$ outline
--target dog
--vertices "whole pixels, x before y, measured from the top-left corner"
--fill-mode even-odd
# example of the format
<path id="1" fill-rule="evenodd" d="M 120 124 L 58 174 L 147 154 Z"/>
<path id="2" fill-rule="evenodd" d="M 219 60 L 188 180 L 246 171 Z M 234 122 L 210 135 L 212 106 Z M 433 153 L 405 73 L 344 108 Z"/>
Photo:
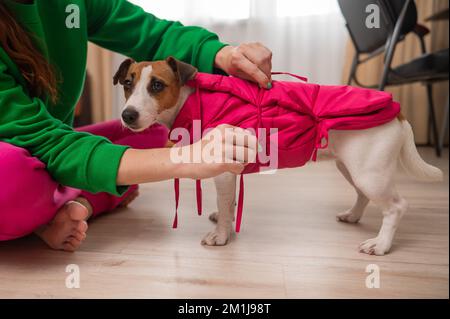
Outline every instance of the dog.
<path id="1" fill-rule="evenodd" d="M 398 161 L 411 176 L 424 181 L 443 181 L 443 171 L 426 163 L 420 156 L 415 146 L 412 128 L 406 119 L 401 114 L 384 124 L 365 129 L 355 130 L 329 130 L 328 148 L 335 160 L 337 168 L 356 191 L 357 197 L 356 201 L 350 209 L 336 215 L 339 222 L 356 223 L 360 220 L 370 200 L 381 209 L 383 217 L 382 225 L 377 236 L 360 244 L 359 248 L 360 252 L 375 255 L 383 255 L 389 252 L 396 231 L 404 214 L 408 209 L 408 203 L 396 190 L 394 178 Z M 141 131 L 156 123 L 160 123 L 171 129 L 177 116 L 185 103 L 196 90 L 186 84 L 197 75 L 197 68 L 170 57 L 165 60 L 152 62 L 136 62 L 130 59 L 125 60 L 120 66 L 113 80 L 114 86 L 119 83 L 123 86 L 126 102 L 121 115 L 123 125 L 136 132 Z M 209 216 L 216 224 L 215 229 L 207 234 L 202 240 L 202 244 L 212 246 L 226 245 L 231 237 L 236 201 L 236 175 L 226 173 L 215 178 L 217 193 L 218 211 Z"/>

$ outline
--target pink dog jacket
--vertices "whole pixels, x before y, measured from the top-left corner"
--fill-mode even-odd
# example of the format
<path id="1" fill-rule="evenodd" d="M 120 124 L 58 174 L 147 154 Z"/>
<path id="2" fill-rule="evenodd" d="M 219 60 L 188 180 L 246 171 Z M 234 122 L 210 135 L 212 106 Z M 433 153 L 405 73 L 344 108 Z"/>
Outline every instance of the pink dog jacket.
<path id="1" fill-rule="evenodd" d="M 300 82 L 273 81 L 273 88 L 269 90 L 259 88 L 256 84 L 234 77 L 199 73 L 187 84 L 197 90 L 186 101 L 175 120 L 172 129 L 181 128 L 187 129 L 193 137 L 193 120 L 201 120 L 201 132 L 213 128 L 221 124 L 227 124 L 253 130 L 258 133 L 258 129 L 266 128 L 265 147 L 268 151 L 274 136 L 270 136 L 270 128 L 277 128 L 278 158 L 277 169 L 303 166 L 311 159 L 315 161 L 317 150 L 328 147 L 328 130 L 358 130 L 370 128 L 384 124 L 394 119 L 400 113 L 400 105 L 393 101 L 391 94 L 384 92 L 347 86 L 325 86 Z M 241 174 L 236 225 L 236 231 L 239 232 L 242 215 L 243 201 L 243 176 Z M 254 173 L 260 171 L 261 163 L 257 162 L 247 166 L 242 174 Z M 197 201 L 199 214 L 201 214 L 201 183 L 197 180 Z M 175 200 L 178 209 L 179 181 L 175 179 Z M 177 228 L 177 211 L 173 226 Z M 290 74 L 304 82 L 305 78 Z"/>

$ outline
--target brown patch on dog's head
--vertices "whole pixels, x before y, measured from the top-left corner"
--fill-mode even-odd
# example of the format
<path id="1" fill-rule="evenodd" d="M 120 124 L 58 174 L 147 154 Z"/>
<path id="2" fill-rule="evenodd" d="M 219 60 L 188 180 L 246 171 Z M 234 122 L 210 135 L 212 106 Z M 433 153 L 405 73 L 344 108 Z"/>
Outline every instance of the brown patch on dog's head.
<path id="1" fill-rule="evenodd" d="M 151 78 L 147 87 L 149 94 L 157 100 L 159 105 L 158 114 L 173 107 L 177 104 L 180 94 L 181 87 L 183 86 L 196 75 L 197 69 L 189 64 L 179 61 L 172 57 L 168 57 L 165 61 L 157 61 L 152 63 L 152 71 Z"/>
<path id="2" fill-rule="evenodd" d="M 158 105 L 158 113 L 160 113 L 167 109 L 174 107 L 177 103 L 180 95 L 180 91 L 182 86 L 176 75 L 165 61 L 157 61 L 152 63 L 152 70 L 149 81 L 148 80 L 147 90 L 150 96 L 156 100 Z"/>
<path id="3" fill-rule="evenodd" d="M 180 80 L 181 85 L 185 85 L 188 81 L 194 78 L 198 71 L 196 68 L 189 64 L 180 61 L 172 57 L 168 57 L 166 60 L 167 63 L 175 74 L 177 75 L 179 82 Z"/>
<path id="4" fill-rule="evenodd" d="M 138 71 L 142 69 L 143 66 L 141 66 L 132 59 L 127 59 L 122 62 L 113 78 L 113 84 L 116 85 L 119 83 L 123 86 L 125 95 L 125 97 L 127 100 L 132 93 L 134 87 L 137 82 L 140 75 Z"/>
<path id="5" fill-rule="evenodd" d="M 127 59 L 122 62 L 113 78 L 113 84 L 116 85 L 119 83 L 123 85 L 127 75 L 129 69 L 131 65 L 135 63 L 135 61 L 131 59 Z"/>

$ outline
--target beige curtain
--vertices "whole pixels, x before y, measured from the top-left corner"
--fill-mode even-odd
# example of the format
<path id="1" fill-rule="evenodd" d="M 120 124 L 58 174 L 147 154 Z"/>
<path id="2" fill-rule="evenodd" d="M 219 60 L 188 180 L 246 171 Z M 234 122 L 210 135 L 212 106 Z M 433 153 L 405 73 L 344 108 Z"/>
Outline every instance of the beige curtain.
<path id="1" fill-rule="evenodd" d="M 415 132 L 416 143 L 427 143 L 428 119 L 428 107 L 425 87 L 421 84 L 413 84 L 396 87 L 388 87 L 386 90 L 393 93 L 395 99 L 401 103 L 402 107 L 402 112 L 412 124 Z M 448 21 L 430 22 L 423 21 L 431 15 L 449 6 L 448 0 L 415 0 L 418 11 L 418 22 L 427 27 L 432 31 L 426 37 L 426 44 L 429 52 L 436 51 L 444 48 L 448 48 L 448 41 L 449 37 L 448 32 Z M 421 54 L 420 46 L 416 36 L 410 33 L 404 41 L 397 46 L 393 62 L 393 66 L 407 62 Z M 358 78 L 365 84 L 379 83 L 382 74 L 383 66 L 383 57 L 380 56 L 359 67 L 358 74 Z M 448 82 L 438 83 L 433 85 L 434 100 L 437 113 L 438 125 L 442 123 L 443 110 L 448 94 Z M 344 84 L 347 80 L 354 52 L 353 46 L 349 41 L 343 79 Z"/>
<path id="2" fill-rule="evenodd" d="M 92 118 L 94 123 L 101 122 L 112 118 L 112 96 L 113 98 L 112 85 L 112 52 L 101 48 L 89 42 L 88 51 L 87 71 L 91 79 L 91 102 Z"/>

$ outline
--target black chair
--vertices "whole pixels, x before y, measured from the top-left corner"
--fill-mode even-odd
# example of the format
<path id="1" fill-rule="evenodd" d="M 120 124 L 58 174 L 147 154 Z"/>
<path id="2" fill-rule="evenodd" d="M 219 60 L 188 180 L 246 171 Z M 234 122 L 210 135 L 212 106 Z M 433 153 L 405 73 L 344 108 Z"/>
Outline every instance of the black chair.
<path id="1" fill-rule="evenodd" d="M 413 0 L 337 0 L 346 21 L 346 25 L 356 51 L 352 64 L 348 81 L 349 86 L 354 81 L 359 86 L 384 90 L 386 86 L 400 85 L 421 82 L 426 85 L 429 111 L 429 142 L 432 136 L 437 156 L 441 156 L 441 145 L 436 120 L 435 110 L 433 101 L 432 86 L 433 82 L 448 80 L 449 76 L 449 53 L 448 49 L 432 53 L 427 52 L 424 38 L 430 32 L 427 28 L 417 23 L 417 9 Z M 397 43 L 402 42 L 408 33 L 414 33 L 417 37 L 423 54 L 408 63 L 393 68 L 391 66 Z M 384 67 L 380 83 L 376 85 L 366 85 L 361 83 L 356 76 L 358 66 L 381 54 L 384 54 Z M 365 11 L 368 6 L 374 4 L 378 6 L 380 13 L 379 27 L 369 29 L 366 25 L 366 19 L 369 14 Z"/>

